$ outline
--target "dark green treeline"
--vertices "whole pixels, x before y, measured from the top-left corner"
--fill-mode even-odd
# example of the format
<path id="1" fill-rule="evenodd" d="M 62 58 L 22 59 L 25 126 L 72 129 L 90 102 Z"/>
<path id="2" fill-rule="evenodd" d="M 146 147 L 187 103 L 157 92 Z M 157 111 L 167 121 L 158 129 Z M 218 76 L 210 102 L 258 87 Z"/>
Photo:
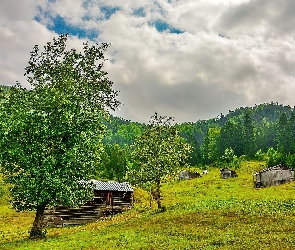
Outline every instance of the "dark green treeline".
<path id="1" fill-rule="evenodd" d="M 236 156 L 248 159 L 266 160 L 269 165 L 283 163 L 293 168 L 295 165 L 295 112 L 293 108 L 273 102 L 256 105 L 253 107 L 242 107 L 230 112 L 226 115 L 221 114 L 215 118 L 207 120 L 200 120 L 197 122 L 188 122 L 175 125 L 178 129 L 182 138 L 192 146 L 192 151 L 188 163 L 193 166 L 200 164 L 205 165 L 211 164 L 219 160 L 224 154 L 225 150 L 231 148 Z M 108 132 L 103 142 L 106 150 L 102 156 L 102 163 L 97 174 L 106 178 L 120 180 L 124 179 L 124 173 L 131 168 L 134 161 L 131 158 L 131 154 L 136 137 L 142 133 L 147 125 L 115 117 L 111 117 L 110 122 L 106 123 L 108 128 Z"/>

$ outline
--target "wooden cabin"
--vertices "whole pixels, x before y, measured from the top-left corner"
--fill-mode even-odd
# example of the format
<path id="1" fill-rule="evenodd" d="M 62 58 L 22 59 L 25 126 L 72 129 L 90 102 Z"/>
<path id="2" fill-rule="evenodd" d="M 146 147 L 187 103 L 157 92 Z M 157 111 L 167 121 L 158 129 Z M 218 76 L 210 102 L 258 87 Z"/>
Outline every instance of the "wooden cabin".
<path id="1" fill-rule="evenodd" d="M 224 168 L 220 170 L 220 177 L 224 179 L 229 178 L 231 178 L 238 177 L 237 173 L 233 170 L 231 170 L 227 168 Z"/>
<path id="2" fill-rule="evenodd" d="M 288 183 L 294 181 L 294 170 L 291 169 L 281 164 L 276 166 L 275 166 L 264 169 L 254 174 L 253 177 L 254 187 L 258 188 L 263 187 L 267 187 L 279 185 L 286 183 Z"/>
<path id="3" fill-rule="evenodd" d="M 183 170 L 179 172 L 179 180 L 187 180 L 199 177 L 201 177 L 200 173 L 191 171 L 189 170 Z"/>
<path id="4" fill-rule="evenodd" d="M 133 189 L 129 183 L 125 182 L 121 183 L 112 181 L 104 182 L 106 181 L 90 180 L 93 185 L 94 192 L 94 196 L 92 200 L 83 205 L 76 208 L 73 208 L 61 206 L 50 209 L 45 209 L 45 218 L 48 226 L 78 225 L 96 221 L 101 217 L 106 215 L 111 214 L 122 212 L 129 209 L 133 206 Z"/>

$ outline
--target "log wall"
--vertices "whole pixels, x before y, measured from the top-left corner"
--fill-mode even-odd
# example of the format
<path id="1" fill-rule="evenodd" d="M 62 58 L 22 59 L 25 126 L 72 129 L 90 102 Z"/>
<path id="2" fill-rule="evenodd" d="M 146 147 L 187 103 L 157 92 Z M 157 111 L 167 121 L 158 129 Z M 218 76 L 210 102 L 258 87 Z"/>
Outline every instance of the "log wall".
<path id="1" fill-rule="evenodd" d="M 61 206 L 53 208 L 47 208 L 45 211 L 45 219 L 48 226 L 53 226 L 55 227 L 67 225 L 78 225 L 92 222 L 97 221 L 100 217 L 125 211 L 126 210 L 131 209 L 133 202 L 133 196 L 131 191 L 126 193 L 122 192 L 109 192 L 95 191 L 95 194 L 93 200 L 77 208 L 73 208 Z"/>

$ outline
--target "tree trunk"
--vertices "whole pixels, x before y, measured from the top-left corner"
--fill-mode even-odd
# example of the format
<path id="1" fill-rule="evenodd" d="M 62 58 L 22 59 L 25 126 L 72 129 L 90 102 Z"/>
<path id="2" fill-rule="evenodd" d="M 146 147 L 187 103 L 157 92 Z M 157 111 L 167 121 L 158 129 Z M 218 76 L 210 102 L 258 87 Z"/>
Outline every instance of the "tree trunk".
<path id="1" fill-rule="evenodd" d="M 158 209 L 161 209 L 162 207 L 161 201 L 160 196 L 161 198 L 160 186 L 160 182 L 157 182 L 156 186 L 156 190 L 157 198 Z"/>
<path id="2" fill-rule="evenodd" d="M 37 208 L 36 215 L 33 224 L 33 226 L 30 233 L 30 238 L 33 239 L 43 238 L 45 236 L 45 232 L 43 232 L 44 226 L 45 228 L 44 217 L 44 213 L 46 205 L 44 204 L 40 204 L 42 205 L 38 205 Z"/>

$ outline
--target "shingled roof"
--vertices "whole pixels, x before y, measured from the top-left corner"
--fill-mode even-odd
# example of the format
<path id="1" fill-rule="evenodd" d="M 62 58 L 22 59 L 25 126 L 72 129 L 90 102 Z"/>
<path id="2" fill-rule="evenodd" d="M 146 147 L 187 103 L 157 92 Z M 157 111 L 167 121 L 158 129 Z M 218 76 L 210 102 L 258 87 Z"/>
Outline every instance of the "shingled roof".
<path id="1" fill-rule="evenodd" d="M 91 180 L 91 181 L 94 186 L 94 190 L 101 191 L 111 191 L 128 192 L 133 192 L 133 188 L 131 186 L 128 182 L 122 182 L 122 183 L 111 181 L 107 181 Z"/>
<path id="2" fill-rule="evenodd" d="M 257 171 L 254 175 L 253 173 L 253 176 L 259 175 L 257 174 L 261 173 L 274 170 L 289 170 L 293 171 L 293 170 L 286 166 L 282 164 L 280 164 L 278 165 L 266 168 L 258 172 Z"/>

